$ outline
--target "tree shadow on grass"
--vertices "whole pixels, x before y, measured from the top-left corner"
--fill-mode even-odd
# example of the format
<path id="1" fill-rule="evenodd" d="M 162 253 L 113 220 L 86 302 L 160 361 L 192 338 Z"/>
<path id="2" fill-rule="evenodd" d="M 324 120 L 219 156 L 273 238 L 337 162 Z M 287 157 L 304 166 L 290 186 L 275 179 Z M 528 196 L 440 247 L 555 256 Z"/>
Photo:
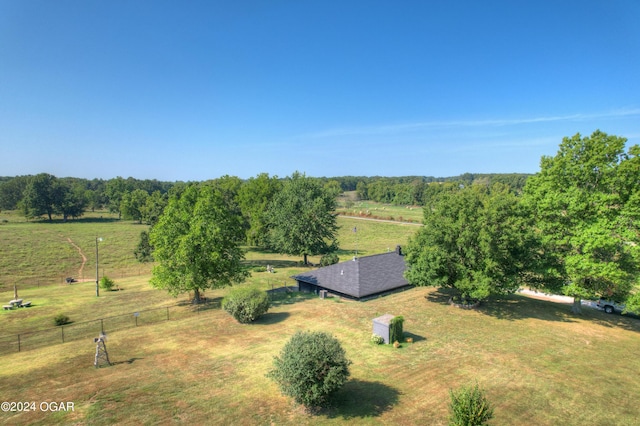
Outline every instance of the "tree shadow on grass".
<path id="1" fill-rule="evenodd" d="M 449 300 L 455 293 L 453 289 L 445 288 L 439 288 L 431 292 L 425 296 L 425 299 L 431 302 L 443 305 L 449 305 Z"/>
<path id="2" fill-rule="evenodd" d="M 269 265 L 274 268 L 278 269 L 279 268 L 288 268 L 292 267 L 301 266 L 298 261 L 288 260 L 249 260 L 244 262 L 247 266 L 252 267 L 260 266 L 261 267 L 265 267 Z"/>
<path id="3" fill-rule="evenodd" d="M 398 403 L 400 392 L 396 389 L 380 382 L 374 382 L 355 379 L 351 379 L 339 390 L 331 398 L 332 407 L 325 410 L 325 414 L 330 418 L 341 418 L 345 420 L 354 420 L 360 418 L 367 418 L 379 416 L 390 409 Z"/>
<path id="4" fill-rule="evenodd" d="M 582 308 L 582 315 L 577 316 L 571 312 L 571 305 L 547 300 L 538 299 L 517 293 L 488 299 L 482 302 L 476 311 L 483 314 L 511 321 L 533 318 L 548 321 L 565 322 L 569 323 L 574 322 L 578 319 L 588 320 L 603 326 L 623 328 L 631 331 L 640 332 L 640 320 L 631 316 L 609 315 L 597 310 L 584 306 Z M 430 302 L 445 305 L 449 305 L 449 298 L 455 294 L 454 289 L 440 288 L 430 293 L 424 298 Z M 452 306 L 451 309 L 459 309 Z"/>
<path id="5" fill-rule="evenodd" d="M 293 291 L 279 291 L 282 289 L 276 289 L 274 290 L 269 290 L 267 293 L 269 294 L 271 302 L 271 306 L 277 307 L 278 306 L 291 304 L 307 300 L 313 298 L 317 298 L 316 294 L 303 292 Z"/>
<path id="6" fill-rule="evenodd" d="M 277 313 L 267 313 L 261 316 L 256 320 L 255 319 L 254 324 L 269 325 L 279 323 L 287 319 L 291 315 L 287 312 L 279 312 Z"/>
<path id="7" fill-rule="evenodd" d="M 572 305 L 570 304 L 538 299 L 519 294 L 512 294 L 496 298 L 492 298 L 480 305 L 478 312 L 498 318 L 513 321 L 528 318 L 533 318 L 548 321 L 555 321 L 571 323 L 580 319 L 589 321 L 607 327 L 623 328 L 630 331 L 640 332 L 640 321 L 631 317 L 616 315 L 610 315 L 603 312 L 583 305 L 582 314 L 576 315 L 571 312 Z"/>
<path id="8" fill-rule="evenodd" d="M 204 311 L 213 309 L 217 309 L 221 308 L 221 304 L 223 299 L 222 297 L 209 298 L 204 296 L 199 304 L 194 304 L 192 299 L 188 299 L 179 301 L 176 305 L 179 306 L 190 307 L 194 311 Z"/>
<path id="9" fill-rule="evenodd" d="M 571 313 L 571 306 L 566 304 L 562 304 L 544 300 L 539 300 L 516 294 L 490 298 L 482 302 L 478 308 L 477 311 L 483 314 L 511 321 L 533 318 L 546 321 L 567 322 L 575 322 L 575 319 Z"/>

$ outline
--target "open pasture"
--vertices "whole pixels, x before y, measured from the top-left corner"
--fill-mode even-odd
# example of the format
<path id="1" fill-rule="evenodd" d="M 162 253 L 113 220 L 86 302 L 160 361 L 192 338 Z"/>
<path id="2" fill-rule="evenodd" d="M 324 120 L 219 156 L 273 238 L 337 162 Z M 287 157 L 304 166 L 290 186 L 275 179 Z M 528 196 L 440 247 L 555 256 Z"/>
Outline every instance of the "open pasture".
<path id="1" fill-rule="evenodd" d="M 337 212 L 343 215 L 368 217 L 386 220 L 405 221 L 418 223 L 422 223 L 423 217 L 423 211 L 421 206 L 401 206 L 397 205 L 380 203 L 368 200 L 352 200 L 353 196 L 349 196 L 350 193 L 345 193 L 346 195 L 338 198 L 338 207 Z"/>
<path id="2" fill-rule="evenodd" d="M 95 346 L 90 340 L 80 340 L 35 350 L 2 356 L 0 367 L 0 393 L 8 401 L 73 401 L 74 412 L 46 412 L 0 413 L 3 424 L 150 424 L 179 422 L 198 424 L 447 424 L 448 389 L 478 381 L 496 408 L 493 424 L 577 425 L 598 423 L 633 424 L 640 416 L 637 391 L 640 387 L 640 324 L 637 320 L 588 310 L 580 319 L 571 316 L 569 306 L 515 295 L 486 303 L 478 310 L 461 310 L 447 305 L 448 295 L 437 290 L 418 288 L 365 302 L 356 302 L 314 298 L 278 304 L 253 325 L 240 325 L 222 310 L 212 310 L 188 318 L 109 333 L 108 348 L 112 366 L 96 369 L 92 366 Z M 331 407 L 312 416 L 294 405 L 265 376 L 279 350 L 296 330 L 327 330 L 339 339 L 353 363 L 349 382 L 336 394 Z M 399 349 L 369 344 L 372 319 L 386 312 L 405 316 L 405 333 L 415 340 Z M 113 305 L 117 300 L 105 298 L 96 303 Z M 218 290 L 211 297 L 223 297 L 225 290 Z M 126 297 L 126 290 L 114 295 Z"/>
<path id="3" fill-rule="evenodd" d="M 52 284 L 63 284 L 66 277 L 73 277 L 81 281 L 95 281 L 95 253 L 96 237 L 103 238 L 98 247 L 100 276 L 105 275 L 117 280 L 125 277 L 147 275 L 153 265 L 139 263 L 133 256 L 141 231 L 148 230 L 148 226 L 129 221 L 117 220 L 115 215 L 104 212 L 90 213 L 78 220 L 46 222 L 27 222 L 15 212 L 2 212 L 0 216 L 0 291 L 12 290 L 15 283 L 19 289 Z M 388 249 L 393 250 L 397 244 L 406 244 L 408 237 L 415 233 L 417 227 L 381 223 L 338 217 L 340 250 L 339 255 L 342 261 L 354 255 L 357 246 L 359 255 L 380 253 Z M 247 261 L 266 265 L 275 263 L 276 267 L 296 265 L 302 258 L 288 256 L 247 248 Z M 309 261 L 318 263 L 321 256 L 312 256 Z M 352 231 L 354 227 L 358 228 L 357 237 Z"/>
<path id="4" fill-rule="evenodd" d="M 15 212 L 2 212 L 0 226 L 0 290 L 13 289 L 14 282 L 20 288 L 63 283 L 66 277 L 72 277 L 79 280 L 95 280 L 96 258 L 96 237 L 104 239 L 98 244 L 100 276 L 106 275 L 112 278 L 120 278 L 126 276 L 147 275 L 151 269 L 150 265 L 141 264 L 135 258 L 133 252 L 139 240 L 140 233 L 149 227 L 129 221 L 117 221 L 117 216 L 106 212 L 87 213 L 85 217 L 67 222 L 55 220 L 51 223 L 45 221 L 27 222 Z"/>
<path id="5" fill-rule="evenodd" d="M 289 298 L 278 301 L 266 315 L 252 325 L 239 325 L 224 310 L 212 309 L 180 319 L 124 329 L 109 330 L 108 349 L 113 366 L 94 369 L 95 346 L 90 338 L 0 356 L 0 393 L 5 401 L 73 402 L 74 411 L 49 412 L 41 411 L 0 413 L 2 424 L 164 424 L 177 422 L 199 424 L 447 424 L 449 389 L 478 381 L 495 407 L 494 424 L 577 425 L 599 423 L 628 425 L 640 418 L 640 320 L 588 310 L 580 318 L 570 315 L 570 306 L 515 295 L 487 302 L 477 310 L 460 310 L 447 305 L 448 294 L 434 289 L 417 288 L 365 302 L 312 298 Z M 171 305 L 188 297 L 182 296 L 177 299 L 148 286 L 149 275 L 115 278 L 122 291 L 104 292 L 97 299 L 92 281 L 63 285 L 19 287 L 20 297 L 35 302 L 32 308 L 0 312 L 3 335 L 51 328 L 54 314 L 64 313 L 77 322 Z M 349 382 L 337 393 L 331 407 L 312 416 L 290 402 L 265 375 L 287 339 L 297 330 L 328 330 L 339 339 L 353 363 Z M 340 217 L 341 260 L 350 259 L 357 244 L 359 255 L 377 254 L 405 243 L 418 227 Z M 125 228 L 132 228 L 133 242 L 112 245 L 114 259 L 123 258 L 134 246 L 142 226 L 115 221 L 84 221 L 65 224 L 26 223 L 20 238 L 35 247 L 32 237 L 62 229 L 84 237 L 88 252 L 95 248 L 95 234 L 107 240 Z M 276 273 L 255 272 L 246 284 L 266 289 L 292 282 L 288 277 L 302 270 L 298 258 L 249 249 L 246 264 L 256 266 L 274 265 Z M 369 343 L 373 318 L 386 313 L 405 316 L 405 334 L 415 340 L 399 349 Z M 208 298 L 221 299 L 226 289 L 205 292 Z M 9 300 L 14 290 L 5 284 L 0 297 Z M 7 237 L 7 223 L 0 226 L 3 243 Z M 73 268 L 79 267 L 78 257 L 69 256 Z M 100 245 L 101 262 L 107 248 Z M 35 267 L 25 260 L 24 270 Z"/>

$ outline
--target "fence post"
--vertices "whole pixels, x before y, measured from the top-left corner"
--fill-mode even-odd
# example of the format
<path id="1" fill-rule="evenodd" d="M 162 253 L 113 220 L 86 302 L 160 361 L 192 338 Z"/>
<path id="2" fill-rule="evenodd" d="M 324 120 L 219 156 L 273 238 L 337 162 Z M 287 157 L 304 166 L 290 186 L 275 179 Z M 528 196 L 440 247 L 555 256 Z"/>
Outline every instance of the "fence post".
<path id="1" fill-rule="evenodd" d="M 103 319 L 100 319 L 101 323 L 101 332 L 104 333 Z"/>
<path id="2" fill-rule="evenodd" d="M 64 326 L 61 326 L 61 333 L 62 343 L 64 343 Z"/>
<path id="3" fill-rule="evenodd" d="M 20 334 L 17 335 L 18 339 L 18 352 L 20 352 L 21 351 L 21 347 Z"/>

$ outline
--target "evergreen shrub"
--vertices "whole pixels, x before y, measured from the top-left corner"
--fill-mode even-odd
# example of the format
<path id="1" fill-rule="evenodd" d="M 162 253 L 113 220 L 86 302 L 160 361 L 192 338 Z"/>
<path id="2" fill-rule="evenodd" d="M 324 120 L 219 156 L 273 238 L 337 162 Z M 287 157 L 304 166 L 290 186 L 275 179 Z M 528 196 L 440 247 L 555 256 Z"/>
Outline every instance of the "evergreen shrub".
<path id="1" fill-rule="evenodd" d="M 389 341 L 392 342 L 399 341 L 403 341 L 403 326 L 404 318 L 401 316 L 397 316 L 390 320 L 390 328 L 389 333 L 390 331 Z"/>

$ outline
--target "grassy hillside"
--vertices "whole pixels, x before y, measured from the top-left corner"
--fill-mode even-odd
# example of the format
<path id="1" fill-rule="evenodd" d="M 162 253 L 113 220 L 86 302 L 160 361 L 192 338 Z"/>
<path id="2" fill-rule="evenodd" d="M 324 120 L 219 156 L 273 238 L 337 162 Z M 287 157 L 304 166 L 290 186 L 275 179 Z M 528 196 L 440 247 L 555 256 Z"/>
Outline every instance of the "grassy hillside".
<path id="1" fill-rule="evenodd" d="M 36 287 L 40 285 L 63 284 L 66 277 L 73 277 L 80 280 L 95 281 L 95 237 L 104 238 L 99 244 L 99 260 L 100 274 L 119 279 L 125 277 L 145 275 L 150 272 L 152 265 L 138 263 L 133 253 L 138 242 L 140 233 L 149 227 L 134 222 L 117 220 L 116 216 L 105 212 L 89 214 L 83 219 L 66 222 L 27 222 L 15 213 L 1 212 L 0 218 L 0 291 L 13 288 L 14 282 L 20 288 Z M 356 236 L 351 230 L 358 227 L 357 243 L 359 254 L 372 254 L 394 249 L 397 244 L 405 244 L 408 237 L 415 233 L 417 227 L 388 224 L 374 224 L 357 219 L 338 217 L 338 223 L 341 228 L 338 237 L 341 249 L 339 254 L 344 260 L 353 255 L 356 249 Z M 254 250 L 248 247 L 247 259 L 266 264 L 270 261 L 278 266 L 293 265 L 302 259 Z M 319 262 L 319 256 L 309 258 L 313 262 Z"/>

